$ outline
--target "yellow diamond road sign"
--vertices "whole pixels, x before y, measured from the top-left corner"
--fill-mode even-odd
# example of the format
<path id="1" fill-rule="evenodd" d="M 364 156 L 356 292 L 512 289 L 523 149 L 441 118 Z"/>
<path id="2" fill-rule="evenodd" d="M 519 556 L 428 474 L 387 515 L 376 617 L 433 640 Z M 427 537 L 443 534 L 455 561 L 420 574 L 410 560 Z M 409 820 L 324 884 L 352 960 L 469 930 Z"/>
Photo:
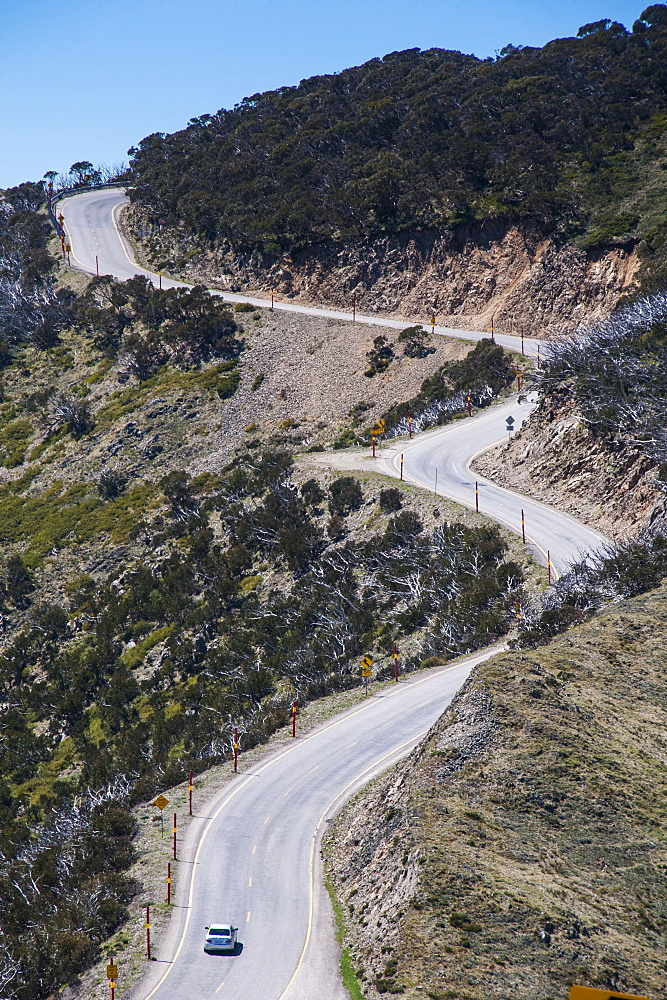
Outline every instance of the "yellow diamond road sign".
<path id="1" fill-rule="evenodd" d="M 361 663 L 362 667 L 369 668 L 372 666 L 373 662 L 372 658 L 367 656 L 362 659 Z"/>
<path id="2" fill-rule="evenodd" d="M 161 811 L 169 804 L 169 800 L 164 797 L 163 795 L 159 795 L 157 799 L 155 800 L 154 805 L 158 807 Z"/>
<path id="3" fill-rule="evenodd" d="M 641 995 L 623 993 L 616 990 L 602 989 L 598 989 L 573 985 L 570 989 L 569 1000 L 650 1000 L 646 997 Z"/>

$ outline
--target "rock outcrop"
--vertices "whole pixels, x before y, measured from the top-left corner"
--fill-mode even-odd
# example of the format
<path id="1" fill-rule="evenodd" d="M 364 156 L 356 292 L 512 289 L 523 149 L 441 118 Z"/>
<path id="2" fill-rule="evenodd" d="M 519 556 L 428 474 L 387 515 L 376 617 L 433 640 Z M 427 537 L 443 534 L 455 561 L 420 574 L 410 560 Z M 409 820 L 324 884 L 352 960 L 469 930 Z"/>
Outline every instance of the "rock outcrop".
<path id="1" fill-rule="evenodd" d="M 514 489 L 562 509 L 616 541 L 629 537 L 661 515 L 664 505 L 664 493 L 657 480 L 658 466 L 645 455 L 620 443 L 595 437 L 588 429 L 577 412 L 568 404 L 544 399 L 524 427 L 513 439 L 478 457 L 474 463 L 475 470 L 498 484 Z"/>
<path id="2" fill-rule="evenodd" d="M 127 225 L 143 259 L 153 267 L 229 291 L 286 297 L 304 303 L 351 310 L 354 296 L 358 312 L 429 320 L 434 313 L 438 324 L 472 329 L 505 331 L 549 338 L 584 321 L 608 315 L 633 284 L 640 262 L 632 245 L 585 250 L 571 243 L 562 245 L 519 227 L 479 227 L 462 232 L 403 233 L 349 245 L 331 243 L 315 245 L 279 257 L 202 246 L 182 233 L 165 230 L 148 233 L 134 207 L 127 216 Z"/>

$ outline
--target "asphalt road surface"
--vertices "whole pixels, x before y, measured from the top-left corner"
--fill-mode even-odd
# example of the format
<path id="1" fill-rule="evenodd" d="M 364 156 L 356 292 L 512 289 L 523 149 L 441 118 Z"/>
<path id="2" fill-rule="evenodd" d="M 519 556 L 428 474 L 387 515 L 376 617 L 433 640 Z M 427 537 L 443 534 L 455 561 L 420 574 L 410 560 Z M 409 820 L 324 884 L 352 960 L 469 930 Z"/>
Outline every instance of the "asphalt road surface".
<path id="1" fill-rule="evenodd" d="M 342 803 L 374 776 L 408 754 L 440 716 L 475 665 L 490 652 L 390 685 L 367 701 L 239 776 L 192 824 L 186 840 L 179 845 L 179 865 L 185 872 L 170 925 L 154 949 L 157 961 L 146 964 L 146 974 L 130 994 L 133 1000 L 193 1000 L 210 997 L 245 997 L 249 1000 L 343 1000 L 347 995 L 340 982 L 332 912 L 322 882 L 319 842 L 327 823 Z M 503 437 L 510 410 L 518 429 L 533 403 L 515 401 L 443 430 L 439 429 L 385 448 L 376 468 L 398 475 L 402 453 L 404 478 L 474 507 L 474 478 L 467 466 L 472 456 Z M 90 273 L 111 274 L 123 280 L 140 273 L 159 284 L 159 277 L 137 266 L 117 226 L 118 213 L 127 200 L 122 190 L 108 189 L 69 197 L 59 202 L 72 248 L 72 264 Z M 497 487 L 480 478 L 479 509 L 521 532 L 520 509 L 524 509 L 527 541 L 561 570 L 575 556 L 604 542 L 600 536 L 555 510 Z M 203 952 L 205 926 L 217 921 L 231 921 L 239 927 L 240 954 L 214 957 Z M 351 314 L 276 302 L 276 308 L 352 321 Z M 357 315 L 357 322 L 402 328 L 409 322 Z M 436 332 L 469 340 L 479 339 L 485 335 L 436 327 Z M 498 343 L 520 351 L 519 338 L 497 336 Z M 266 301 L 223 293 L 222 298 L 269 305 Z M 525 341 L 526 354 L 536 355 L 538 341 Z M 181 284 L 163 277 L 162 288 Z"/>
<path id="2" fill-rule="evenodd" d="M 379 453 L 388 474 L 399 475 L 403 455 L 403 478 L 473 509 L 480 511 L 526 539 L 538 562 L 546 565 L 549 557 L 555 576 L 561 575 L 567 567 L 587 553 L 602 549 L 609 543 L 607 538 L 568 515 L 548 505 L 498 486 L 470 469 L 473 458 L 509 437 L 507 418 L 512 417 L 513 432 L 518 431 L 536 404 L 535 396 L 527 396 L 492 407 L 471 418 L 418 435 L 411 441 L 392 442 L 389 448 Z"/>
<path id="3" fill-rule="evenodd" d="M 319 840 L 340 804 L 376 775 L 407 754 L 438 719 L 477 662 L 491 654 L 486 653 L 391 684 L 356 707 L 267 759 L 236 779 L 192 824 L 188 841 L 179 847 L 178 862 L 187 871 L 169 929 L 132 998 L 164 1000 L 190 1000 L 207 997 L 246 997 L 255 1000 L 342 1000 L 348 996 L 340 982 L 335 934 L 329 902 L 323 889 Z M 230 921 L 239 928 L 240 954 L 215 956 L 203 953 L 205 927 L 217 921 Z"/>
<path id="4" fill-rule="evenodd" d="M 159 276 L 135 264 L 131 247 L 121 234 L 118 224 L 119 213 L 129 200 L 121 188 L 107 188 L 64 197 L 57 203 L 56 214 L 62 213 L 65 219 L 65 228 L 72 248 L 71 265 L 89 273 L 111 274 L 123 281 L 140 273 L 162 287 L 188 287 L 185 283 Z M 352 313 L 275 301 L 275 309 L 316 316 L 352 321 Z M 400 329 L 415 323 L 423 323 L 423 319 L 390 319 L 356 313 L 356 323 Z M 435 326 L 435 334 L 476 342 L 489 337 L 488 333 Z M 271 306 L 270 300 L 223 292 L 213 292 L 228 302 L 241 301 L 264 307 Z M 522 342 L 520 337 L 497 334 L 495 338 L 496 342 L 514 351 L 521 352 Z M 526 337 L 522 347 L 526 356 L 537 357 L 539 346 L 545 347 L 542 341 Z"/>

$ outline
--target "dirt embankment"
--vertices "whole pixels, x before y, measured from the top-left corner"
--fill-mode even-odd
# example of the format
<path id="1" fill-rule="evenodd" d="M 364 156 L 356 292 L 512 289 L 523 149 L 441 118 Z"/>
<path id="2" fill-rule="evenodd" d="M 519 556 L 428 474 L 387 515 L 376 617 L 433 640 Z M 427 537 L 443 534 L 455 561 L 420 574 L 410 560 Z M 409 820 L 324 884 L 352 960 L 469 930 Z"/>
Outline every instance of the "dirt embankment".
<path id="1" fill-rule="evenodd" d="M 639 451 L 593 437 L 572 406 L 544 399 L 522 430 L 513 439 L 478 457 L 473 464 L 475 470 L 498 484 L 519 491 L 562 509 L 616 541 L 629 537 L 664 512 L 665 493 L 656 484 L 657 465 Z"/>
<path id="2" fill-rule="evenodd" d="M 417 750 L 404 762 L 363 792 L 344 809 L 328 839 L 329 868 L 348 922 L 348 942 L 367 1000 L 389 993 L 446 1000 L 562 1000 L 572 983 L 657 997 L 666 995 L 664 936 L 667 925 L 667 760 L 664 736 L 667 714 L 664 650 L 667 640 L 666 587 L 659 590 L 616 606 L 537 651 L 504 653 L 482 664 Z"/>
<path id="3" fill-rule="evenodd" d="M 612 311 L 621 296 L 632 286 L 639 262 L 633 249 L 582 250 L 571 244 L 562 246 L 520 227 L 478 227 L 462 233 L 408 233 L 352 244 L 322 244 L 279 257 L 201 247 L 194 238 L 163 229 L 150 233 L 135 206 L 126 216 L 126 224 L 143 259 L 152 266 L 224 290 L 280 296 L 304 303 L 351 310 L 354 294 L 359 312 L 428 319 L 434 313 L 438 324 L 488 331 L 494 319 L 496 331 L 509 333 L 523 331 L 528 335 L 547 337 Z"/>

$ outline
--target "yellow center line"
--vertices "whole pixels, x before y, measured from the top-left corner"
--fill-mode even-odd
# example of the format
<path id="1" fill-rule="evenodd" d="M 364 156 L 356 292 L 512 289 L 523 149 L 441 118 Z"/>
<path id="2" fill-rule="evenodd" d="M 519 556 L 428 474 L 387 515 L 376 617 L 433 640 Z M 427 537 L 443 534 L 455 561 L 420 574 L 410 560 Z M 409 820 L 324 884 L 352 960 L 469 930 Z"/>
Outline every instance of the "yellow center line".
<path id="1" fill-rule="evenodd" d="M 320 764 L 317 765 L 311 769 L 309 773 L 311 773 L 318 769 L 320 766 Z"/>
<path id="2" fill-rule="evenodd" d="M 249 877 L 248 886 L 251 887 L 252 885 L 252 876 Z"/>
<path id="3" fill-rule="evenodd" d="M 254 845 L 252 850 L 252 854 L 255 855 L 256 851 L 257 845 Z"/>
<path id="4" fill-rule="evenodd" d="M 265 825 L 269 822 L 270 816 L 267 816 L 264 822 L 264 826 Z"/>
<path id="5" fill-rule="evenodd" d="M 192 910 L 195 893 L 195 879 L 198 863 L 208 836 L 215 822 L 234 798 L 259 774 L 263 773 L 285 757 L 294 752 L 297 747 L 291 746 L 268 760 L 255 771 L 249 773 L 240 783 L 235 785 L 225 794 L 206 825 L 197 845 L 190 877 L 188 892 L 188 907 L 184 924 L 174 955 L 157 984 L 144 996 L 142 1000 L 152 1000 L 177 963 L 186 941 Z M 408 682 L 405 686 L 416 687 L 431 681 L 435 677 L 458 670 L 463 664 L 479 662 L 508 647 L 504 646 L 493 647 L 484 652 L 461 658 L 456 662 L 447 666 L 435 668 Z M 330 723 L 310 736 L 306 737 L 304 742 L 309 742 L 321 738 L 322 734 L 340 726 L 351 718 L 368 712 L 374 705 L 370 700 L 349 714 Z M 312 869 L 315 838 L 311 844 L 311 917 L 307 934 L 306 947 L 310 938 L 312 921 L 312 895 L 314 891 Z M 405 688 L 400 687 L 387 694 L 386 699 L 401 695 Z M 324 819 L 324 813 L 317 828 L 316 835 Z M 304 950 L 297 966 L 302 964 Z M 304 745 L 300 742 L 298 748 Z"/>
<path id="6" fill-rule="evenodd" d="M 347 745 L 346 749 L 348 749 L 356 745 L 358 741 L 355 741 Z"/>
<path id="7" fill-rule="evenodd" d="M 251 914 L 251 913 L 250 909 L 247 913 L 246 922 L 249 922 Z"/>
<path id="8" fill-rule="evenodd" d="M 224 985 L 224 980 L 215 991 L 216 994 L 220 992 L 220 991 Z"/>
<path id="9" fill-rule="evenodd" d="M 284 794 L 284 797 L 286 797 L 291 793 L 292 789 L 293 788 L 289 788 Z"/>

